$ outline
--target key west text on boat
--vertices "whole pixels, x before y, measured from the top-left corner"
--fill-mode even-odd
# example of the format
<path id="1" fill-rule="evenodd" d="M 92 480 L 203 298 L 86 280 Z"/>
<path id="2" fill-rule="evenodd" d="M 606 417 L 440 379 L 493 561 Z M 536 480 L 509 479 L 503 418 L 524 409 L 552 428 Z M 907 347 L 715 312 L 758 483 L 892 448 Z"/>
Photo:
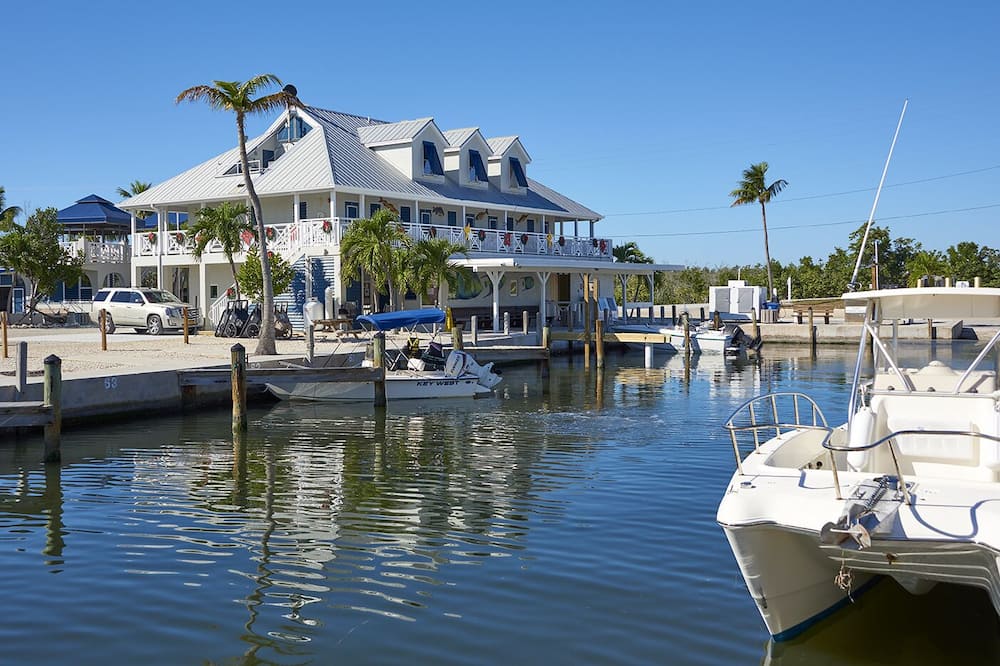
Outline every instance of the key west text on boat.
<path id="1" fill-rule="evenodd" d="M 468 398 L 488 394 L 503 380 L 493 368 L 493 363 L 481 365 L 467 352 L 453 349 L 446 358 L 440 355 L 440 346 L 433 342 L 438 353 L 425 353 L 421 358 L 408 358 L 401 352 L 394 352 L 386 364 L 385 387 L 387 400 L 452 398 Z M 370 382 L 300 382 L 290 377 L 287 381 L 267 383 L 267 388 L 272 394 L 281 399 L 320 401 L 371 401 L 374 397 L 374 385 Z M 359 322 L 374 331 L 387 331 L 395 329 L 409 329 L 445 322 L 445 311 L 435 308 L 367 315 L 358 318 Z"/>

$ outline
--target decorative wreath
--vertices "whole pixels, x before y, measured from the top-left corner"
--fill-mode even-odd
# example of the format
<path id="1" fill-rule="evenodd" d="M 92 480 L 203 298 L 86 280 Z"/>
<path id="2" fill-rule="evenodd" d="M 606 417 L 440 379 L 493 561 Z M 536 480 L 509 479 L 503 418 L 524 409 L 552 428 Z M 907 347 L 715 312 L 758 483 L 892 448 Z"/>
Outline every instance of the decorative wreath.
<path id="1" fill-rule="evenodd" d="M 558 240 L 558 244 L 562 247 L 565 246 L 566 241 L 564 236 L 560 236 Z"/>
<path id="2" fill-rule="evenodd" d="M 235 298 L 236 292 L 235 294 L 235 290 L 233 287 L 229 287 L 228 289 L 227 287 L 226 294 L 227 298 L 231 299 Z"/>
<path id="3" fill-rule="evenodd" d="M 595 237 L 593 240 L 592 238 L 592 246 L 596 248 L 597 246 L 598 248 L 598 241 Z"/>
<path id="4" fill-rule="evenodd" d="M 324 233 L 329 234 L 332 232 L 332 224 L 330 220 L 323 220 L 322 225 L 322 230 Z"/>
<path id="5" fill-rule="evenodd" d="M 266 227 L 265 231 L 265 235 L 268 240 L 273 240 L 275 236 L 275 231 L 273 227 Z"/>
<path id="6" fill-rule="evenodd" d="M 512 241 L 512 233 L 510 232 L 506 232 L 503 238 L 503 242 L 505 246 L 510 246 Z"/>
<path id="7" fill-rule="evenodd" d="M 269 260 L 274 259 L 274 255 L 275 256 L 273 251 L 268 250 L 267 255 L 267 256 Z"/>
<path id="8" fill-rule="evenodd" d="M 148 242 L 152 244 L 153 243 L 155 243 L 156 239 L 156 234 L 153 232 L 149 232 L 146 237 Z"/>
<path id="9" fill-rule="evenodd" d="M 485 240 L 487 234 L 485 230 L 481 228 L 478 232 L 478 236 L 480 240 L 481 241 Z"/>
<path id="10" fill-rule="evenodd" d="M 603 239 L 600 242 L 600 252 L 604 254 L 607 250 L 607 241 Z"/>
<path id="11" fill-rule="evenodd" d="M 177 243 L 184 243 L 185 239 L 185 237 L 183 233 L 179 232 L 175 233 L 174 237 Z"/>
<path id="12" fill-rule="evenodd" d="M 522 245 L 527 244 L 528 240 L 528 236 L 526 233 L 522 233 L 520 237 L 520 238 Z"/>

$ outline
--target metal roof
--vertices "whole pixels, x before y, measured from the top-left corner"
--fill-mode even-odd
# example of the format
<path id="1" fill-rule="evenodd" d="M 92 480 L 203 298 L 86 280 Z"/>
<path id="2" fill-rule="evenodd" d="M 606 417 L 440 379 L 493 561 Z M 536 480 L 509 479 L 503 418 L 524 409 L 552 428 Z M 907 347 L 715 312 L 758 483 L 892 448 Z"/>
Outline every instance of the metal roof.
<path id="1" fill-rule="evenodd" d="M 514 142 L 520 140 L 516 134 L 511 136 L 495 137 L 486 139 L 487 143 L 494 155 L 498 157 L 502 155 Z"/>
<path id="2" fill-rule="evenodd" d="M 430 118 L 400 123 L 383 123 L 366 117 L 304 106 L 298 113 L 314 128 L 270 164 L 264 172 L 251 175 L 259 196 L 289 195 L 296 192 L 342 189 L 370 192 L 374 195 L 426 201 L 440 204 L 546 213 L 572 219 L 601 219 L 600 214 L 532 180 L 524 194 L 504 194 L 492 181 L 486 189 L 462 187 L 448 178 L 439 183 L 408 178 L 363 143 L 362 136 L 386 138 L 413 131 L 400 129 L 402 125 L 432 122 Z M 233 148 L 120 203 L 121 208 L 148 210 L 158 208 L 246 198 L 242 175 L 220 175 L 238 160 L 238 148 Z M 284 111 L 264 133 L 248 142 L 248 152 L 279 130 L 286 117 Z M 379 126 L 394 127 L 384 133 L 377 132 Z"/>
<path id="3" fill-rule="evenodd" d="M 367 147 L 407 142 L 411 140 L 425 128 L 428 124 L 434 122 L 432 117 L 393 123 L 381 123 L 358 127 L 357 132 L 363 144 Z"/>
<path id="4" fill-rule="evenodd" d="M 111 202 L 96 195 L 92 194 L 79 200 L 74 204 L 57 212 L 57 219 L 67 231 L 87 229 L 95 230 L 101 228 L 130 229 L 131 223 L 131 218 L 130 214 L 114 206 Z"/>
<path id="5" fill-rule="evenodd" d="M 449 149 L 458 149 L 480 130 L 476 127 L 471 127 L 444 131 L 443 133 L 449 145 Z"/>

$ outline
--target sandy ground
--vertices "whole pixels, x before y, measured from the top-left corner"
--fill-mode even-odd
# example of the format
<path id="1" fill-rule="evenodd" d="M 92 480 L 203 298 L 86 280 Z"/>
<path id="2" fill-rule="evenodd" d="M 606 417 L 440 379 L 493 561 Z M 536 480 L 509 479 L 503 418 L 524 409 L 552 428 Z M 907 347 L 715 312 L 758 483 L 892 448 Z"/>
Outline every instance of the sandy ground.
<path id="1" fill-rule="evenodd" d="M 107 351 L 102 351 L 100 331 L 95 327 L 14 328 L 8 329 L 7 358 L 0 358 L 0 385 L 13 385 L 17 344 L 22 341 L 27 342 L 29 382 L 42 374 L 44 358 L 52 354 L 61 358 L 63 377 L 103 376 L 110 374 L 124 374 L 169 369 L 203 367 L 229 363 L 233 344 L 240 343 L 245 347 L 251 363 L 262 358 L 273 359 L 277 357 L 253 357 L 257 342 L 253 339 L 216 338 L 211 334 L 189 335 L 189 344 L 185 345 L 181 333 L 152 336 L 131 332 L 120 332 L 107 336 Z M 346 353 L 361 349 L 361 344 L 349 338 L 342 342 L 333 334 L 317 333 L 315 337 L 315 355 Z M 278 359 L 301 360 L 306 355 L 306 340 L 300 336 L 289 340 L 277 340 Z"/>

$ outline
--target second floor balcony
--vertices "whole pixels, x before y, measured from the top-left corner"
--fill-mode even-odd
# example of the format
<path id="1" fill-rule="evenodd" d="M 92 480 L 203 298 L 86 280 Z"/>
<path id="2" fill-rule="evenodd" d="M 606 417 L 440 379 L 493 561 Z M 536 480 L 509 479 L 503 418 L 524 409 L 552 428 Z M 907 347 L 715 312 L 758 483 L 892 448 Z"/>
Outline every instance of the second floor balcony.
<path id="1" fill-rule="evenodd" d="M 499 255 L 556 256 L 570 258 L 583 258 L 613 261 L 611 239 L 560 235 L 524 231 L 400 222 L 400 226 L 412 240 L 443 238 L 466 248 L 471 257 L 478 254 Z M 347 218 L 316 218 L 290 222 L 265 225 L 268 250 L 282 254 L 286 259 L 294 261 L 300 255 L 319 248 L 338 250 L 345 231 L 354 220 Z M 137 233 L 133 240 L 133 257 L 154 257 L 160 255 L 189 255 L 193 251 L 195 240 L 187 230 Z M 205 247 L 204 256 L 224 261 L 222 245 L 212 242 Z M 244 252 L 254 243 L 254 235 L 244 231 L 242 248 Z"/>

